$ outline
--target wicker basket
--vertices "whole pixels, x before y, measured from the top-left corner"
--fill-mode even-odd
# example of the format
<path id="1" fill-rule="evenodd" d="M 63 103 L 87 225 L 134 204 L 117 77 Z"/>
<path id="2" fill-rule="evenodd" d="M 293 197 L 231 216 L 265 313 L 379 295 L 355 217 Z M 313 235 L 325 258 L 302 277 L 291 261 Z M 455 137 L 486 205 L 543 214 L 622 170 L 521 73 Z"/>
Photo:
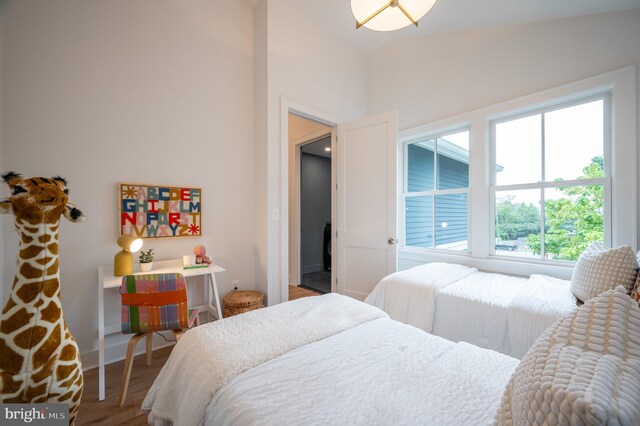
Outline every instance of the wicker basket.
<path id="1" fill-rule="evenodd" d="M 225 318 L 243 313 L 264 307 L 263 302 L 264 296 L 261 292 L 253 291 L 232 291 L 223 298 L 223 315 Z"/>

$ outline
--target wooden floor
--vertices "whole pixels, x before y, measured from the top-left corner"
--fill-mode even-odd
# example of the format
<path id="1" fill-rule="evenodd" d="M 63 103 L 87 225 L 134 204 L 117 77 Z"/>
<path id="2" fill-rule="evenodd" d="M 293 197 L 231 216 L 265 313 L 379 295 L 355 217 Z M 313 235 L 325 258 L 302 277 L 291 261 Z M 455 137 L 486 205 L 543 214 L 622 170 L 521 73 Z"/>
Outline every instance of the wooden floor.
<path id="1" fill-rule="evenodd" d="M 147 413 L 141 412 L 141 404 L 153 382 L 171 353 L 172 347 L 154 350 L 152 366 L 146 367 L 144 356 L 135 357 L 126 403 L 122 408 L 118 406 L 119 389 L 124 361 L 106 366 L 106 399 L 101 402 L 97 402 L 98 390 L 98 369 L 87 371 L 84 376 L 85 386 L 79 413 L 76 425 L 147 425 Z M 315 296 L 319 294 L 297 286 L 289 286 L 289 299 L 292 300 L 304 297 Z M 144 342 L 139 342 L 140 348 L 144 347 Z"/>
<path id="2" fill-rule="evenodd" d="M 151 366 L 147 367 L 143 355 L 135 358 L 126 402 L 123 407 L 118 407 L 118 400 L 120 383 L 124 362 L 120 362 L 106 366 L 106 399 L 98 403 L 98 368 L 88 371 L 84 375 L 85 386 L 79 413 L 77 418 L 76 425 L 118 425 L 122 424 L 133 425 L 147 425 L 147 414 L 141 411 L 141 404 L 153 382 L 168 358 L 173 346 L 153 351 L 153 360 Z M 140 342 L 138 346 L 143 347 L 145 342 Z"/>
<path id="3" fill-rule="evenodd" d="M 320 295 L 320 294 L 304 288 L 295 286 L 289 285 L 289 300 L 293 300 L 298 299 L 304 297 L 316 296 Z"/>

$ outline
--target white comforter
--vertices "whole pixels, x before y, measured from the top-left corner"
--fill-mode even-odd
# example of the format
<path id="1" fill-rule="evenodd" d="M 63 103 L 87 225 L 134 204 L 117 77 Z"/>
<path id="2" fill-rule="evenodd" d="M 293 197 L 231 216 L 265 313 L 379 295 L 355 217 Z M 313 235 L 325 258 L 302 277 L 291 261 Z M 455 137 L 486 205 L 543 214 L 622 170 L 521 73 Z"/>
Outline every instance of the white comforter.
<path id="1" fill-rule="evenodd" d="M 519 361 L 504 355 L 463 343 L 456 344 L 388 319 L 377 319 L 363 324 L 323 340 L 301 347 L 239 375 L 216 393 L 206 411 L 206 424 L 217 425 L 430 425 L 451 426 L 492 424 L 503 390 Z"/>
<path id="2" fill-rule="evenodd" d="M 492 273 L 474 272 L 474 273 L 440 290 L 437 297 L 434 315 L 434 322 L 433 333 L 451 341 L 464 341 L 481 347 L 498 351 L 512 356 L 508 319 L 509 307 L 515 297 L 522 292 L 527 284 L 528 279 Z"/>
<path id="3" fill-rule="evenodd" d="M 458 426 L 462 424 L 491 424 L 504 389 L 518 361 L 504 355 L 462 343 L 455 344 L 412 327 L 391 320 L 381 310 L 343 296 L 331 295 L 302 299 L 202 326 L 187 332 L 176 346 L 143 403 L 143 409 L 150 410 L 149 424 L 211 425 L 362 424 L 402 425 L 431 424 Z"/>
<path id="4" fill-rule="evenodd" d="M 188 331 L 176 346 L 148 393 L 142 405 L 143 410 L 150 410 L 149 423 L 158 425 L 172 423 L 180 425 L 198 425 L 203 423 L 205 409 L 211 398 L 219 389 L 239 374 L 299 347 L 328 337 L 374 319 L 387 318 L 386 314 L 380 310 L 347 297 L 334 294 L 306 298 L 210 323 Z"/>
<path id="5" fill-rule="evenodd" d="M 386 311 L 391 318 L 420 328 L 428 332 L 452 341 L 464 341 L 485 348 L 494 350 L 518 358 L 522 357 L 546 328 L 576 308 L 575 297 L 571 294 L 569 281 L 557 279 L 541 275 L 533 275 L 528 279 L 493 273 L 485 273 L 463 265 L 440 263 L 430 263 L 392 274 L 382 280 L 364 301 Z"/>
<path id="6" fill-rule="evenodd" d="M 397 272 L 386 277 L 378 283 L 374 289 L 364 301 L 381 309 L 388 313 L 392 319 L 414 326 L 431 333 L 433 328 L 436 296 L 440 290 L 457 281 L 477 271 L 476 269 L 462 265 L 442 263 L 430 263 L 412 268 L 408 270 Z"/>
<path id="7" fill-rule="evenodd" d="M 569 281 L 559 279 L 543 275 L 530 275 L 525 291 L 514 297 L 509 307 L 508 318 L 510 345 L 510 355 L 520 359 L 527 353 L 536 339 L 551 325 L 557 320 L 564 317 L 577 308 L 575 296 L 571 293 Z"/>

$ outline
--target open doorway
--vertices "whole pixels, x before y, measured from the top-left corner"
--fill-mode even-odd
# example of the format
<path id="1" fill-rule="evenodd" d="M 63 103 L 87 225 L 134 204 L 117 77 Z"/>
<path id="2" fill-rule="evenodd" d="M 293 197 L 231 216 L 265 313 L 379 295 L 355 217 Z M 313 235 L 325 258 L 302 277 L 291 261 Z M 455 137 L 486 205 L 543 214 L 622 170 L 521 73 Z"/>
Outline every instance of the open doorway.
<path id="1" fill-rule="evenodd" d="M 328 293 L 332 291 L 331 226 L 333 212 L 332 185 L 334 174 L 332 159 L 332 127 L 289 112 L 288 117 L 289 143 L 289 290 L 289 299 Z"/>
<path id="2" fill-rule="evenodd" d="M 299 285 L 307 289 L 323 294 L 331 293 L 331 137 L 329 135 L 322 139 L 300 146 L 300 209 L 300 270 L 302 279 Z"/>

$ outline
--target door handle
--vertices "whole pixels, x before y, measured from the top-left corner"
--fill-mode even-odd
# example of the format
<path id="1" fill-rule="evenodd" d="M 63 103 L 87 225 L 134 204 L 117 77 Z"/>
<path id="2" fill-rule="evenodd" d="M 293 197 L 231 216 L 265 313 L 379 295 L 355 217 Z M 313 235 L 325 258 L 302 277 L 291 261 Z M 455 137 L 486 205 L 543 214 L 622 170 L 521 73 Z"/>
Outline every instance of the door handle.
<path id="1" fill-rule="evenodd" d="M 393 238 L 388 238 L 387 243 L 389 245 L 393 245 L 397 243 L 397 240 Z"/>

